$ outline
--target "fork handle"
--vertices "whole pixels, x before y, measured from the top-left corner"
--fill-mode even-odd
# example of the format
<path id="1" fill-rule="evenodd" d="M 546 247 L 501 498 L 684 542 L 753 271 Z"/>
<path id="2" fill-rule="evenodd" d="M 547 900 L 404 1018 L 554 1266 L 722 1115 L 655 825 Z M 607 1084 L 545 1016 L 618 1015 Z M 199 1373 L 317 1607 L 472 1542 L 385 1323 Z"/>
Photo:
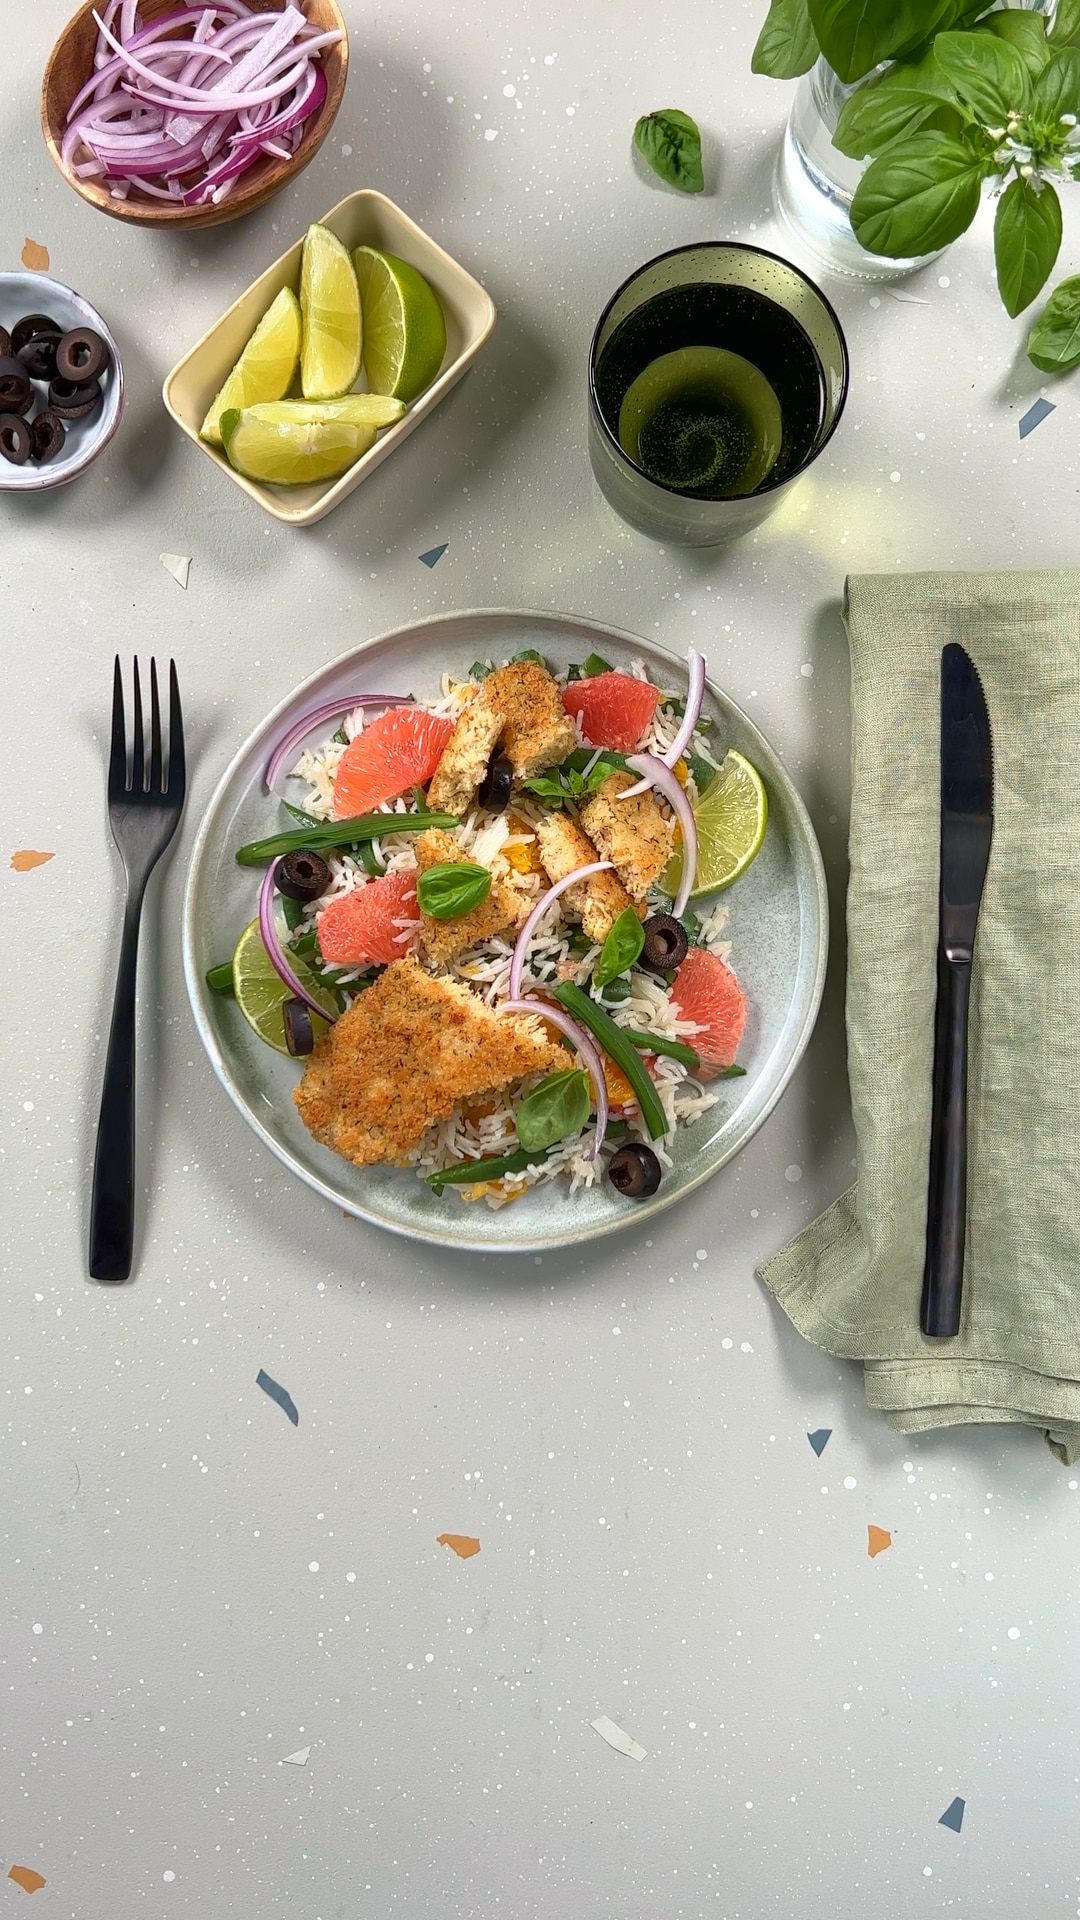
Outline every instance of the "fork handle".
<path id="1" fill-rule="evenodd" d="M 134 1170 L 135 1030 L 137 959 L 142 900 L 142 891 L 127 898 L 96 1141 L 90 1223 L 89 1266 L 90 1276 L 99 1281 L 120 1282 L 129 1278 L 132 1263 L 134 1230 Z"/>
<path id="2" fill-rule="evenodd" d="M 939 951 L 926 1247 L 921 1317 L 921 1332 L 932 1338 L 955 1338 L 960 1329 L 966 1235 L 968 1018 L 972 961 L 951 961 Z"/>

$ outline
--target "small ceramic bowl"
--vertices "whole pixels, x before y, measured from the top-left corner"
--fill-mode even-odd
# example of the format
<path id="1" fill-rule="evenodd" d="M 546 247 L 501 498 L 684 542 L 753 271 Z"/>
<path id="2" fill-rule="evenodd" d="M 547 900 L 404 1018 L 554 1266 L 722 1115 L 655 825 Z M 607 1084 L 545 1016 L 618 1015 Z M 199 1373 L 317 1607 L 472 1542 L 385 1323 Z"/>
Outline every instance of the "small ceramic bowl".
<path id="1" fill-rule="evenodd" d="M 111 363 L 102 380 L 102 401 L 93 414 L 68 424 L 64 446 L 54 458 L 38 466 L 32 459 L 20 467 L 0 458 L 0 492 L 40 492 L 67 484 L 86 471 L 110 443 L 119 425 L 124 405 L 124 379 L 119 350 L 110 329 L 99 313 L 79 294 L 37 271 L 0 272 L 0 323 L 9 333 L 22 318 L 38 312 L 55 320 L 62 333 L 78 327 L 91 327 L 103 337 L 110 349 Z M 39 382 L 34 389 L 44 399 L 47 389 Z"/>
<path id="2" fill-rule="evenodd" d="M 199 430 L 210 406 L 258 324 L 283 286 L 299 287 L 303 238 L 266 270 L 174 368 L 165 381 L 163 393 L 167 410 L 207 458 L 272 516 L 290 525 L 307 526 L 323 518 L 345 499 L 439 403 L 476 357 L 495 324 L 496 310 L 486 290 L 389 199 L 374 190 L 360 190 L 339 203 L 322 220 L 350 250 L 364 243 L 402 258 L 424 275 L 442 304 L 448 341 L 440 374 L 397 424 L 381 432 L 372 449 L 337 480 L 289 488 L 260 484 L 235 471 L 221 451 L 199 439 Z"/>
<path id="3" fill-rule="evenodd" d="M 42 131 L 52 158 L 68 184 L 90 205 L 113 218 L 146 228 L 199 229 L 226 223 L 263 205 L 304 170 L 324 142 L 340 107 L 346 83 L 348 64 L 347 37 L 324 51 L 322 61 L 328 89 L 323 106 L 305 123 L 304 134 L 296 154 L 285 160 L 268 155 L 255 162 L 241 178 L 233 192 L 217 206 L 190 207 L 143 198 L 115 199 L 101 180 L 81 179 L 60 158 L 70 105 L 91 74 L 98 29 L 92 16 L 99 0 L 87 0 L 63 30 L 52 51 L 44 74 L 41 102 Z M 304 0 L 308 22 L 324 32 L 338 30 L 345 36 L 345 22 L 334 0 Z M 175 8 L 175 0 L 140 0 L 140 18 L 146 25 Z M 253 11 L 281 11 L 281 0 L 247 0 Z"/>

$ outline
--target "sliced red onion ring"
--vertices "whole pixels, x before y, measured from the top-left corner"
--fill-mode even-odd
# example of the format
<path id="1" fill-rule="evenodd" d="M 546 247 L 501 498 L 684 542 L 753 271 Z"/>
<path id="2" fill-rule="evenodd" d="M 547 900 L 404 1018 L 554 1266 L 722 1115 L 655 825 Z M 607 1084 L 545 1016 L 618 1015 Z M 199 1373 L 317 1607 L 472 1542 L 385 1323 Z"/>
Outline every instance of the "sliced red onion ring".
<path id="1" fill-rule="evenodd" d="M 673 741 L 661 757 L 667 766 L 674 767 L 691 741 L 700 716 L 704 696 L 706 676 L 706 661 L 691 645 L 687 651 L 688 688 L 683 719 Z M 650 782 L 643 780 L 622 792 L 619 798 L 624 799 L 635 796 L 645 791 Z"/>
<path id="2" fill-rule="evenodd" d="M 572 1043 L 593 1082 L 596 1108 L 596 1129 L 594 1142 L 585 1157 L 592 1162 L 597 1158 L 606 1130 L 609 1114 L 609 1102 L 606 1079 L 601 1055 L 591 1037 L 584 1028 L 562 1009 L 546 1001 L 531 997 L 527 999 L 510 999 L 500 1003 L 500 1011 L 537 1016 L 556 1026 Z"/>
<path id="3" fill-rule="evenodd" d="M 409 696 L 373 694 L 359 694 L 320 706 L 290 725 L 272 750 L 265 777 L 268 790 L 274 791 L 284 762 L 293 748 L 322 721 L 341 716 L 359 707 L 394 707 L 408 704 Z"/>
<path id="4" fill-rule="evenodd" d="M 258 911 L 260 934 L 267 954 L 275 970 L 294 995 L 303 1001 L 306 1006 L 328 1024 L 332 1024 L 337 1016 L 320 1004 L 305 988 L 292 969 L 285 953 L 276 928 L 274 910 L 276 861 L 268 868 L 260 889 Z"/>
<path id="5" fill-rule="evenodd" d="M 528 916 L 519 933 L 512 958 L 509 979 L 509 996 L 514 1000 L 521 998 L 523 969 L 529 945 L 537 927 L 549 907 L 566 891 L 576 883 L 599 872 L 612 869 L 613 863 L 609 861 L 598 861 L 579 867 L 551 886 L 541 897 Z"/>
<path id="6" fill-rule="evenodd" d="M 679 918 L 684 912 L 693 886 L 697 868 L 698 838 L 696 823 L 690 801 L 672 769 L 658 756 L 646 754 L 628 756 L 627 765 L 643 776 L 642 786 L 657 788 L 668 801 L 678 820 L 682 831 L 682 874 L 672 910 L 674 917 Z"/>

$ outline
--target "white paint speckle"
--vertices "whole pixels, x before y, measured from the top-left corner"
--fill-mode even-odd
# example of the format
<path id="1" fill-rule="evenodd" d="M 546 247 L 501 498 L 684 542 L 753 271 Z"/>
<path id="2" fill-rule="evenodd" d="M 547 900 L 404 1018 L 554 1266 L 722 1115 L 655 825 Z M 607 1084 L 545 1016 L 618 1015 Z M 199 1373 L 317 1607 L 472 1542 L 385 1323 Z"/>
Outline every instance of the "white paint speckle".
<path id="1" fill-rule="evenodd" d="M 696 1249 L 695 1257 L 699 1262 L 704 1261 L 707 1257 L 707 1249 L 703 1248 Z"/>
<path id="2" fill-rule="evenodd" d="M 812 663 L 808 662 L 803 662 L 800 668 L 801 675 L 806 678 L 811 678 L 814 674 L 814 667 Z"/>
<path id="3" fill-rule="evenodd" d="M 993 1572 L 988 1571 L 984 1574 L 984 1578 L 987 1583 L 993 1582 L 994 1578 Z"/>
<path id="4" fill-rule="evenodd" d="M 740 1351 L 744 1353 L 752 1353 L 754 1350 L 750 1342 L 745 1341 L 740 1344 Z"/>
<path id="5" fill-rule="evenodd" d="M 566 106 L 565 111 L 567 117 L 573 117 L 576 113 L 576 105 L 572 104 Z"/>
<path id="6" fill-rule="evenodd" d="M 166 1870 L 163 1874 L 163 1879 L 165 1883 L 173 1883 L 176 1878 L 175 1872 L 171 1870 Z"/>
<path id="7" fill-rule="evenodd" d="M 484 139 L 488 142 L 494 142 L 498 137 L 498 130 L 489 128 L 484 130 Z"/>
<path id="8" fill-rule="evenodd" d="M 721 1345 L 724 1350 L 730 1350 L 734 1344 L 730 1337 L 724 1337 L 721 1342 Z"/>
<path id="9" fill-rule="evenodd" d="M 544 64 L 549 67 L 555 64 L 558 56 L 554 53 L 551 53 L 544 56 Z"/>
<path id="10" fill-rule="evenodd" d="M 932 1877 L 933 1869 L 928 1865 L 922 1869 L 924 1877 Z"/>
<path id="11" fill-rule="evenodd" d="M 844 1487 L 848 1490 L 855 1490 L 857 1483 L 856 1478 L 849 1475 L 844 1478 L 843 1483 Z"/>
<path id="12" fill-rule="evenodd" d="M 435 1657 L 433 1653 L 429 1652 L 425 1654 L 425 1663 L 429 1664 L 433 1663 Z"/>
<path id="13" fill-rule="evenodd" d="M 1021 1636 L 1021 1630 L 1015 1626 L 1010 1626 L 1007 1631 L 1007 1637 L 1012 1641 L 1018 1640 Z"/>
<path id="14" fill-rule="evenodd" d="M 951 284 L 950 277 L 946 273 L 938 276 L 938 286 L 946 290 Z"/>
<path id="15" fill-rule="evenodd" d="M 316 1561 L 309 1562 L 309 1571 L 316 1574 L 320 1569 L 320 1564 Z"/>
<path id="16" fill-rule="evenodd" d="M 516 95 L 516 87 L 512 84 L 508 84 L 503 87 L 503 96 L 508 99 L 513 99 Z"/>
<path id="17" fill-rule="evenodd" d="M 32 1630 L 33 1634 L 40 1635 L 43 1633 L 43 1627 L 42 1623 L 33 1623 Z"/>
<path id="18" fill-rule="evenodd" d="M 348 1583 L 355 1583 L 357 1577 L 355 1571 L 349 1571 L 346 1575 L 346 1579 Z"/>
<path id="19" fill-rule="evenodd" d="M 23 1111 L 29 1113 L 34 1111 L 34 1102 L 31 1100 L 25 1100 L 23 1103 Z"/>
<path id="20" fill-rule="evenodd" d="M 341 150 L 342 157 L 347 158 L 351 158 L 353 154 L 353 146 L 347 143 L 342 145 Z"/>
<path id="21" fill-rule="evenodd" d="M 899 483 L 901 480 L 901 474 L 899 471 L 893 470 L 889 476 L 891 483 Z"/>
<path id="22" fill-rule="evenodd" d="M 792 1184 L 797 1183 L 801 1181 L 803 1169 L 797 1164 L 791 1164 L 785 1170 L 785 1179 Z"/>

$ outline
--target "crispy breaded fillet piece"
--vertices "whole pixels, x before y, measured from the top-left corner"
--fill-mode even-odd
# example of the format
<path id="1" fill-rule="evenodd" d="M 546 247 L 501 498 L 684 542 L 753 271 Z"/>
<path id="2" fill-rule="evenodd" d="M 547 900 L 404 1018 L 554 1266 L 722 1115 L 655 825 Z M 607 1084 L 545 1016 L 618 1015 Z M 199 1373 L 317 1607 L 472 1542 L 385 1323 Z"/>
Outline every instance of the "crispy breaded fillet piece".
<path id="1" fill-rule="evenodd" d="M 316 1043 L 294 1097 L 305 1125 L 316 1139 L 361 1167 L 387 1161 L 398 1164 L 432 1124 L 448 1117 L 456 1101 L 494 1092 L 530 1073 L 564 1067 L 568 1055 L 534 1018 L 497 1012 L 462 984 L 426 973 L 412 957 L 392 963 Z"/>
<path id="2" fill-rule="evenodd" d="M 457 722 L 429 787 L 428 802 L 434 808 L 463 814 L 472 803 L 496 744 L 508 758 L 518 779 L 524 780 L 562 761 L 577 745 L 577 734 L 563 709 L 559 687 L 547 669 L 535 662 L 521 661 L 491 672 Z"/>
<path id="3" fill-rule="evenodd" d="M 422 926 L 421 941 L 428 956 L 435 964 L 446 965 L 475 943 L 507 930 L 517 931 L 527 916 L 531 902 L 526 896 L 493 877 L 490 893 L 480 906 L 465 914 L 449 920 L 441 920 L 421 912 Z M 419 835 L 414 845 L 420 873 L 435 865 L 472 862 L 472 856 L 464 851 L 453 835 L 438 828 Z"/>
<path id="4" fill-rule="evenodd" d="M 602 944 L 615 921 L 623 911 L 634 904 L 617 875 L 610 871 L 597 874 L 572 886 L 562 897 L 571 910 L 580 916 L 585 934 L 595 943 Z M 592 863 L 602 857 L 575 821 L 567 814 L 560 812 L 548 815 L 539 822 L 536 830 L 541 859 L 552 882 L 562 879 L 576 868 Z"/>
<path id="5" fill-rule="evenodd" d="M 587 834 L 598 849 L 601 858 L 611 859 L 626 890 L 635 901 L 643 902 L 650 887 L 660 878 L 670 860 L 673 843 L 673 826 L 664 816 L 652 790 L 626 800 L 617 797 L 636 780 L 633 775 L 617 769 L 594 795 L 581 805 L 581 820 Z"/>

